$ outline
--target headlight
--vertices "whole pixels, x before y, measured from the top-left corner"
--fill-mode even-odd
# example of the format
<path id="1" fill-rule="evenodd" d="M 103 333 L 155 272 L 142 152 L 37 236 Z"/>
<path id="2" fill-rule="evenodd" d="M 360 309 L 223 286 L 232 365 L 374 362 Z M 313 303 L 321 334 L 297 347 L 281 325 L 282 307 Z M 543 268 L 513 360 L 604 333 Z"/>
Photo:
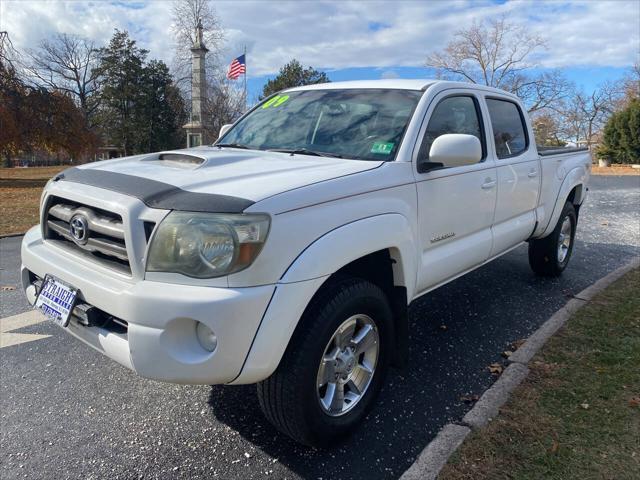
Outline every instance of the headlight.
<path id="1" fill-rule="evenodd" d="M 261 214 L 216 214 L 173 211 L 161 222 L 151 241 L 146 268 L 148 272 L 169 272 L 178 273 L 197 278 L 211 278 L 230 274 L 248 267 L 258 255 L 266 239 L 270 223 L 269 216 Z"/>

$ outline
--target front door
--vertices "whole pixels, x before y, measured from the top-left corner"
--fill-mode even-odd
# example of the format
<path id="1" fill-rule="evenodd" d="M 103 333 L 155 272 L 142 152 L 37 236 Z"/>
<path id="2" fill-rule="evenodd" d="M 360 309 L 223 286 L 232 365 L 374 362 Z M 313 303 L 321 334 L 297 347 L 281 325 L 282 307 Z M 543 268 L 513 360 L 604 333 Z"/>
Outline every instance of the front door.
<path id="1" fill-rule="evenodd" d="M 479 137 L 483 151 L 483 159 L 477 164 L 432 170 L 425 173 L 416 173 L 421 254 L 421 267 L 418 274 L 417 285 L 419 293 L 433 288 L 481 264 L 488 259 L 492 244 L 492 234 L 491 229 L 496 201 L 497 174 L 493 159 L 487 157 L 487 146 L 481 101 L 474 95 L 463 91 L 447 90 L 434 99 L 427 113 L 428 122 L 422 127 L 420 147 L 414 161 L 414 167 L 419 159 L 427 159 L 432 142 L 440 135 L 451 133 L 470 134 Z"/>

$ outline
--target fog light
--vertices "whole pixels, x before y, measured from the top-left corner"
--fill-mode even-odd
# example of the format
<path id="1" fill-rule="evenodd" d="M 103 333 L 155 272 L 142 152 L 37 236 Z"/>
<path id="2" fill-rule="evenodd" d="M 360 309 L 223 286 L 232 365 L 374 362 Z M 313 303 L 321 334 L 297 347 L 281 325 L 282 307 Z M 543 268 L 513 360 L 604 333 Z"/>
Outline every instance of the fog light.
<path id="1" fill-rule="evenodd" d="M 196 331 L 198 340 L 201 346 L 206 350 L 212 352 L 216 349 L 217 345 L 217 338 L 213 331 L 207 326 L 203 323 L 197 321 Z"/>

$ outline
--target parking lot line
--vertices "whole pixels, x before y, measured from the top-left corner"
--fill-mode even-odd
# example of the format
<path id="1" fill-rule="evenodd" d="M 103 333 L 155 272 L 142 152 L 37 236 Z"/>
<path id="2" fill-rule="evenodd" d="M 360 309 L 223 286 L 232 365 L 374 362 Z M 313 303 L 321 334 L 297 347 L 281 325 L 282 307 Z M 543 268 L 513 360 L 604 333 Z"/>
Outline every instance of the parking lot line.
<path id="1" fill-rule="evenodd" d="M 50 337 L 50 335 L 15 333 L 8 333 L 14 330 L 43 322 L 45 318 L 40 312 L 33 310 L 24 313 L 0 319 L 0 348 L 8 347 L 42 339 Z"/>

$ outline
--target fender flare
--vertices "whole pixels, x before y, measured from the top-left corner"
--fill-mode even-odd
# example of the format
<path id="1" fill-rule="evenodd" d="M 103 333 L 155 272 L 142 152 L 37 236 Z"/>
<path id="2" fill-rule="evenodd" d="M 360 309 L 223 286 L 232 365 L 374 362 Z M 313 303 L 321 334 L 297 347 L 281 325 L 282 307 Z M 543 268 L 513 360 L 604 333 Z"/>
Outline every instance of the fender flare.
<path id="1" fill-rule="evenodd" d="M 393 260 L 394 284 L 407 287 L 407 297 L 411 299 L 415 287 L 417 263 L 414 236 L 409 221 L 402 214 L 390 213 L 361 219 L 339 227 L 317 239 L 298 255 L 282 276 L 261 321 L 240 373 L 230 384 L 241 384 L 256 383 L 269 377 L 277 368 L 304 311 L 315 294 L 330 275 L 353 261 L 380 250 L 389 249 Z M 355 241 L 358 245 L 357 249 L 352 248 Z"/>
<path id="2" fill-rule="evenodd" d="M 411 226 L 405 216 L 395 213 L 388 213 L 365 218 L 341 226 L 323 235 L 308 246 L 291 264 L 280 279 L 279 283 L 292 283 L 329 275 L 355 260 L 377 251 L 388 249 L 394 262 L 394 284 L 407 287 L 408 295 L 413 293 L 417 276 L 417 251 Z M 357 249 L 353 248 L 354 241 L 358 243 Z"/>
<path id="3" fill-rule="evenodd" d="M 538 235 L 534 238 L 543 238 L 549 235 L 554 229 L 559 218 L 565 203 L 567 200 L 571 191 L 576 187 L 580 187 L 580 192 L 576 195 L 574 204 L 580 205 L 584 199 L 584 194 L 583 187 L 585 183 L 585 172 L 583 168 L 579 167 L 576 167 L 567 173 L 559 191 L 553 210 L 546 227 L 541 234 Z"/>

